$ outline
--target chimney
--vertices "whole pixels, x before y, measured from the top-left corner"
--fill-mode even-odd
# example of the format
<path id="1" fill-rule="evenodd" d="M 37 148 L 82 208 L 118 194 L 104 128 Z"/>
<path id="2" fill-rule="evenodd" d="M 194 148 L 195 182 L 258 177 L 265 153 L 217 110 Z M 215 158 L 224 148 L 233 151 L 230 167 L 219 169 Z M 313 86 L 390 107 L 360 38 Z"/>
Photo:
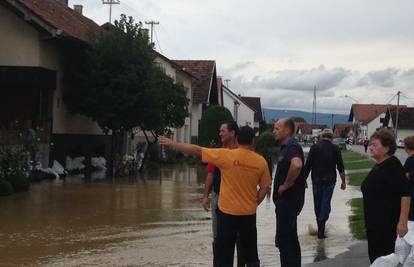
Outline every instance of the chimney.
<path id="1" fill-rule="evenodd" d="M 149 34 L 149 29 L 144 28 L 140 28 L 139 30 L 142 35 L 148 40 L 148 42 L 150 41 Z"/>
<path id="2" fill-rule="evenodd" d="M 68 6 L 68 0 L 56 0 L 56 1 L 61 3 L 67 6 Z"/>
<path id="3" fill-rule="evenodd" d="M 82 15 L 83 10 L 83 6 L 81 5 L 74 5 L 74 10 L 78 13 Z"/>

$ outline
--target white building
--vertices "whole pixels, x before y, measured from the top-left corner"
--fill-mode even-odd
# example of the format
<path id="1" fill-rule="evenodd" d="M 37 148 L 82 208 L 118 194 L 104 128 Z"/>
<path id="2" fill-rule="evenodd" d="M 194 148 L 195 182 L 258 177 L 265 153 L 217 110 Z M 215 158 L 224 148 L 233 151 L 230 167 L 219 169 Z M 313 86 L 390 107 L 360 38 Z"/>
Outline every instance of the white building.
<path id="1" fill-rule="evenodd" d="M 397 141 L 402 140 L 408 136 L 414 135 L 414 108 L 401 108 L 400 110 L 399 108 L 398 119 L 398 129 L 396 139 Z M 395 132 L 395 128 L 397 124 L 397 112 L 396 108 L 392 108 L 394 109 L 388 109 L 385 117 L 383 126 L 386 127 L 393 129 Z"/>
<path id="2" fill-rule="evenodd" d="M 366 104 L 353 104 L 351 108 L 349 119 L 348 121 L 354 125 L 355 141 L 362 140 L 370 137 L 375 131 L 383 126 L 383 122 L 385 118 L 387 110 L 396 106 L 392 105 L 388 105 Z M 406 107 L 405 105 L 400 107 Z"/>
<path id="3" fill-rule="evenodd" d="M 255 111 L 248 105 L 245 102 L 241 97 L 237 95 L 228 88 L 222 84 L 223 100 L 223 106 L 227 108 L 231 113 L 235 121 L 239 126 L 243 126 L 247 125 L 253 128 L 254 126 L 254 119 Z"/>
<path id="4" fill-rule="evenodd" d="M 216 63 L 212 60 L 172 60 L 185 71 L 189 73 L 194 77 L 192 80 L 192 94 L 191 119 L 191 143 L 198 143 L 199 123 L 204 112 L 209 105 L 221 105 L 222 101 L 222 93 L 218 89 L 217 84 Z"/>

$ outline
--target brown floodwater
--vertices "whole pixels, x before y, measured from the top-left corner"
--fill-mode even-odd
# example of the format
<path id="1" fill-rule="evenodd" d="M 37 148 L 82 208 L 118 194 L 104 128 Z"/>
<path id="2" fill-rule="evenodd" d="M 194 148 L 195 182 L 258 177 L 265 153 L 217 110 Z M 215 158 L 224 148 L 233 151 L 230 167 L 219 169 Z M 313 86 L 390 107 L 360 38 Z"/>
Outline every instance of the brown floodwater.
<path id="1" fill-rule="evenodd" d="M 0 266 L 212 266 L 211 231 L 210 213 L 205 212 L 199 204 L 205 175 L 202 168 L 181 166 L 177 167 L 166 166 L 160 169 L 153 170 L 142 177 L 86 181 L 79 177 L 70 177 L 65 180 L 47 181 L 33 185 L 30 192 L 15 194 L 13 196 L 0 198 Z M 355 242 L 349 230 L 348 219 L 350 208 L 346 203 L 350 198 L 360 195 L 359 191 L 351 187 L 344 192 L 336 188 L 333 199 L 333 209 L 328 225 L 328 239 L 320 241 L 310 234 L 310 229 L 315 228 L 311 188 L 309 188 L 306 197 L 306 204 L 299 218 L 298 230 L 302 249 L 303 264 L 332 257 L 344 251 Z M 268 197 L 258 209 L 257 217 L 258 233 L 258 248 L 262 266 L 279 266 L 278 252 L 274 246 L 275 223 L 274 206 Z"/>

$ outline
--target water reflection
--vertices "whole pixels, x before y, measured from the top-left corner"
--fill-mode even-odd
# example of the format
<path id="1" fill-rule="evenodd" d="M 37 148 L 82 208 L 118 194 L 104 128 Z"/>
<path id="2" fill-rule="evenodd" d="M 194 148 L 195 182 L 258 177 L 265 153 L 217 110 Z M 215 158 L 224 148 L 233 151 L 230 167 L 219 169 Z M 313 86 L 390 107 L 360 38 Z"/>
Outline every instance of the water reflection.
<path id="1" fill-rule="evenodd" d="M 327 259 L 325 247 L 325 240 L 318 240 L 317 242 L 316 252 L 314 260 L 314 262 L 324 261 L 323 260 Z"/>
<path id="2" fill-rule="evenodd" d="M 160 169 L 150 169 L 145 175 L 108 180 L 102 179 L 85 181 L 80 177 L 71 177 L 64 181 L 46 182 L 35 184 L 30 192 L 0 199 L 0 239 L 0 250 L 1 266 L 77 266 L 81 265 L 126 266 L 211 266 L 211 227 L 210 214 L 201 209 L 200 200 L 205 175 L 204 169 L 184 166 L 167 166 Z M 313 262 L 316 258 L 331 257 L 345 250 L 353 241 L 348 228 L 348 215 L 351 209 L 344 203 L 356 193 L 351 189 L 345 193 L 336 191 L 333 200 L 333 211 L 328 223 L 329 235 L 325 241 L 320 242 L 308 233 L 308 224 L 314 221 L 311 187 L 307 192 L 305 208 L 300 217 L 298 228 L 304 263 Z M 274 208 L 271 198 L 266 198 L 258 210 L 258 235 L 259 253 L 263 266 L 278 266 L 278 255 L 274 244 L 275 222 Z"/>

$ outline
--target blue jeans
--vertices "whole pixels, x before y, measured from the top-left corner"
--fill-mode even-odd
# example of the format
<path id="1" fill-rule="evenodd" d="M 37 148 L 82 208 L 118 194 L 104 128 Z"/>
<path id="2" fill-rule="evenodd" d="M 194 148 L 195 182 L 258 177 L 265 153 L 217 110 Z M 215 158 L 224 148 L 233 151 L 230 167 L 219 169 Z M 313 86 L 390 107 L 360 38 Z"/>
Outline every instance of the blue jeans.
<path id="1" fill-rule="evenodd" d="M 329 217 L 331 210 L 331 201 L 335 185 L 335 181 L 330 181 L 328 182 L 321 182 L 313 183 L 313 187 L 314 209 L 318 225 L 325 224 Z"/>
<path id="2" fill-rule="evenodd" d="M 301 267 L 301 251 L 297 233 L 297 217 L 299 213 L 290 207 L 283 205 L 276 205 L 276 236 L 275 243 L 279 250 L 280 254 L 280 261 L 282 267 Z"/>

